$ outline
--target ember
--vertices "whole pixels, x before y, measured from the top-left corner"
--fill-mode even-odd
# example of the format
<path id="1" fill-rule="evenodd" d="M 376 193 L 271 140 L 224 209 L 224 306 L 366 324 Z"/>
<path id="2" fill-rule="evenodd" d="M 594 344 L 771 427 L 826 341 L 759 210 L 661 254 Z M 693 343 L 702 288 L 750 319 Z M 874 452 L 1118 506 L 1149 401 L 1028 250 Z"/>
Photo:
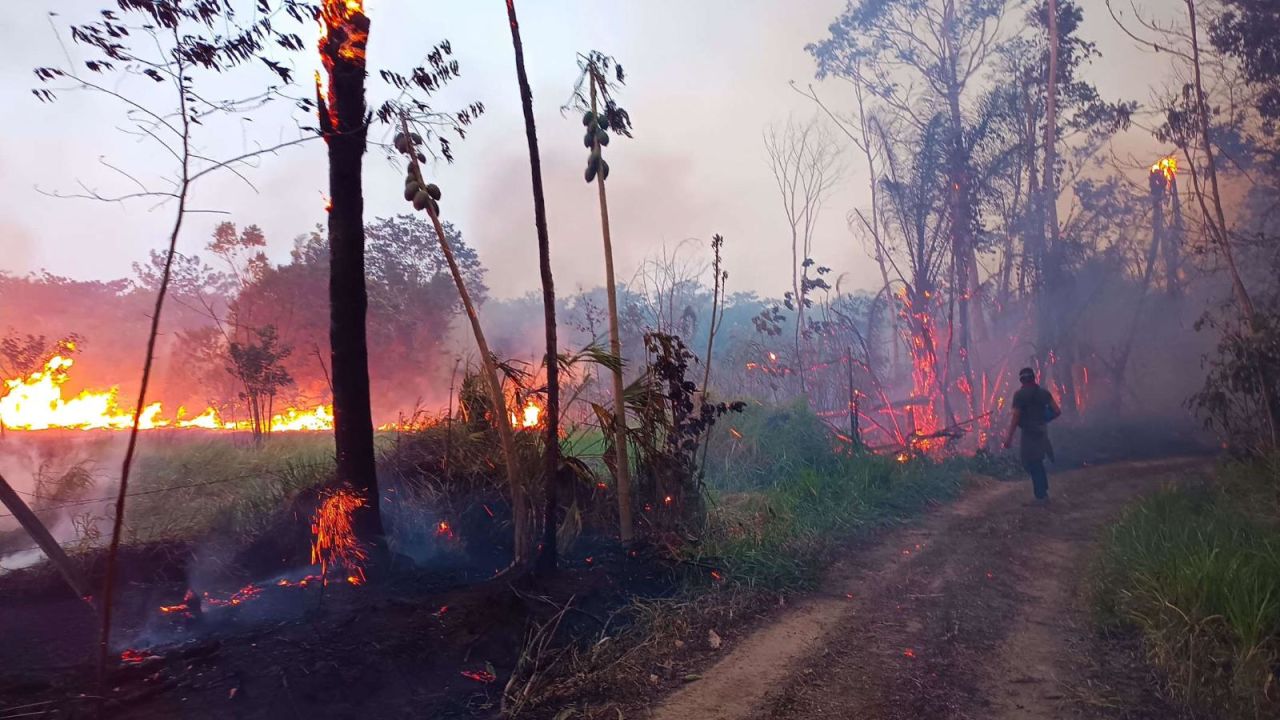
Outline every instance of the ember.
<path id="1" fill-rule="evenodd" d="M 497 678 L 495 674 L 486 670 L 481 671 L 461 671 L 461 675 L 466 678 L 474 681 L 487 684 L 495 682 Z"/>
<path id="2" fill-rule="evenodd" d="M 365 577 L 362 565 L 368 556 L 367 552 L 357 540 L 352 523 L 352 515 L 355 510 L 365 505 L 365 500 L 348 488 L 341 488 L 328 496 L 318 509 L 312 523 L 311 563 L 320 565 L 322 583 L 327 584 L 329 567 L 336 567 L 346 570 L 348 583 L 354 585 L 363 584 Z"/>
<path id="3" fill-rule="evenodd" d="M 188 589 L 185 594 L 182 603 L 166 606 L 160 606 L 159 610 L 163 614 L 180 614 L 186 617 L 192 617 L 200 612 L 201 606 L 200 599 L 193 590 Z"/>
<path id="4" fill-rule="evenodd" d="M 121 654 L 120 659 L 122 663 L 131 664 L 138 664 L 144 662 L 149 659 L 157 656 L 148 652 L 132 649 L 126 649 Z"/>

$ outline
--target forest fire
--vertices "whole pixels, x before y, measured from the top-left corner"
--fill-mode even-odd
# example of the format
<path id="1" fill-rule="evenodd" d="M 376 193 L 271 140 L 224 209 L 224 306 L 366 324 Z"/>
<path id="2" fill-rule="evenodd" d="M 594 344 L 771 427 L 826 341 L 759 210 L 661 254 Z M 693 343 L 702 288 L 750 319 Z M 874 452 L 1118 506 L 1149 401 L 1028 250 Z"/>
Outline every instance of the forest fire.
<path id="1" fill-rule="evenodd" d="M 911 420 L 913 443 L 921 449 L 927 449 L 932 444 L 929 437 L 939 430 L 939 422 L 933 399 L 938 392 L 937 357 L 932 314 L 928 305 L 917 308 L 915 294 L 904 287 L 899 293 L 906 332 L 912 365 Z M 927 303 L 932 300 L 932 293 L 926 289 L 917 294 Z"/>
<path id="2" fill-rule="evenodd" d="M 361 585 L 366 581 L 362 564 L 368 557 L 367 552 L 356 537 L 352 522 L 352 514 L 359 508 L 365 506 L 365 500 L 347 488 L 342 488 L 329 495 L 317 510 L 312 525 L 311 563 L 320 567 L 321 582 L 327 585 L 329 580 L 329 568 L 336 567 L 346 572 L 346 581 L 352 585 Z"/>
<path id="3" fill-rule="evenodd" d="M 511 414 L 511 421 L 514 426 L 525 428 L 533 428 L 538 426 L 541 414 L 541 408 L 530 399 L 526 403 L 519 416 L 513 412 Z"/>
<path id="4" fill-rule="evenodd" d="M 1178 165 L 1176 156 L 1170 155 L 1160 160 L 1151 166 L 1150 173 L 1152 176 L 1163 175 L 1165 181 L 1166 187 L 1171 185 L 1176 179 Z"/>
<path id="5" fill-rule="evenodd" d="M 44 364 L 43 368 L 27 376 L 4 380 L 5 392 L 0 398 L 0 421 L 7 430 L 33 431 L 55 429 L 94 430 L 121 430 L 133 425 L 133 411 L 119 407 L 117 400 L 118 388 L 102 391 L 86 390 L 73 397 L 64 398 L 62 387 L 70 378 L 69 373 L 76 361 L 64 355 L 55 355 Z M 210 407 L 194 417 L 188 417 L 185 407 L 180 407 L 175 417 L 164 417 L 161 402 L 147 404 L 139 418 L 139 429 L 146 430 L 167 428 L 230 431 L 251 431 L 253 422 L 246 420 L 225 420 L 215 408 Z M 272 416 L 269 423 L 270 432 L 311 431 L 331 430 L 333 426 L 332 405 L 318 405 L 308 410 L 290 407 Z"/>

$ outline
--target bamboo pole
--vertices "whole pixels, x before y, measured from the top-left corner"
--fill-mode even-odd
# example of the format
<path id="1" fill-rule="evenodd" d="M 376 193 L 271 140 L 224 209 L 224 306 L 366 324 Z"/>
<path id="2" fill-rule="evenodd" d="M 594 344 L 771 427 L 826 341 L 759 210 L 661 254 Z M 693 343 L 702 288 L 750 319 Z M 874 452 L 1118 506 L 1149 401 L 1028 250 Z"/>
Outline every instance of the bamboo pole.
<path id="1" fill-rule="evenodd" d="M 90 594 L 88 581 L 72 563 L 70 559 L 40 520 L 2 476 L 0 476 L 0 500 L 33 539 L 70 586 L 78 597 L 87 598 Z"/>

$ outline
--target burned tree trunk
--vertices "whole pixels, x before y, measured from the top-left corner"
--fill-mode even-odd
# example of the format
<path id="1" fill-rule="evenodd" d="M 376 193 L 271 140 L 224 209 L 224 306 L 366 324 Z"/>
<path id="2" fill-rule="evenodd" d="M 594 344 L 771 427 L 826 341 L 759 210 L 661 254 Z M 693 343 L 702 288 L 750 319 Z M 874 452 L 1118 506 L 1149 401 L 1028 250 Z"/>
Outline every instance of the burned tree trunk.
<path id="1" fill-rule="evenodd" d="M 530 163 L 544 312 L 546 348 L 547 396 L 544 457 L 545 512 L 543 546 L 536 567 L 541 572 L 554 571 L 557 560 L 557 521 L 558 507 L 557 486 L 560 467 L 559 424 L 559 384 L 554 282 L 549 258 L 549 243 L 541 169 L 531 91 L 525 67 L 522 42 L 513 0 L 506 1 L 513 46 L 516 69 L 521 96 Z"/>
<path id="2" fill-rule="evenodd" d="M 328 221 L 330 252 L 330 333 L 337 481 L 350 484 L 366 501 L 353 515 L 352 522 L 358 538 L 378 548 L 384 539 L 379 510 L 369 386 L 366 318 L 368 301 L 365 280 L 365 244 L 361 171 L 366 142 L 368 115 L 365 102 L 365 51 L 370 23 L 357 4 L 326 0 L 322 13 L 325 32 L 320 42 L 320 55 L 328 75 L 328 97 L 318 97 L 319 124 L 328 149 L 330 207 Z"/>
<path id="3" fill-rule="evenodd" d="M 1058 9 L 1056 0 L 1048 0 L 1048 64 L 1046 82 L 1046 101 L 1043 200 L 1042 207 L 1046 229 L 1046 243 L 1045 294 L 1050 296 L 1048 300 L 1056 300 L 1058 306 L 1047 305 L 1040 319 L 1049 323 L 1052 342 L 1049 348 L 1050 364 L 1061 389 L 1063 407 L 1070 412 L 1078 411 L 1073 370 L 1075 355 L 1068 336 L 1067 322 L 1061 309 L 1067 299 L 1063 293 L 1066 276 L 1062 267 L 1064 259 L 1059 237 L 1059 225 L 1057 211 L 1058 189 L 1056 176 L 1057 114 L 1057 103 L 1059 52 Z M 1064 372 L 1058 370 L 1059 362 L 1065 368 Z M 1042 304 L 1047 300 L 1042 295 Z"/>

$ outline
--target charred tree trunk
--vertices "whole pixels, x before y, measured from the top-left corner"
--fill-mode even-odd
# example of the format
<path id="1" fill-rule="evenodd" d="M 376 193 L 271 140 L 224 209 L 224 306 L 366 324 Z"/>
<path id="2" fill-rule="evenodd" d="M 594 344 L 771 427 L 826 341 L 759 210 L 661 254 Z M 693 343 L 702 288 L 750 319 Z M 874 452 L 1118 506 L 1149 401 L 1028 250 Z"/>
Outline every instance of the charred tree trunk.
<path id="1" fill-rule="evenodd" d="M 976 417 L 978 409 L 973 388 L 977 387 L 973 373 L 972 342 L 975 317 L 971 300 L 977 298 L 976 261 L 973 232 L 976 216 L 970 182 L 969 162 L 964 136 L 964 121 L 960 102 L 961 88 L 958 50 L 954 45 L 955 7 L 949 2 L 944 9 L 943 25 L 946 36 L 944 41 L 948 80 L 946 91 L 950 122 L 950 145 L 948 171 L 950 185 L 949 206 L 954 286 L 951 293 L 956 300 L 959 319 L 959 352 L 962 374 L 969 386 L 968 403 L 971 417 Z"/>
<path id="2" fill-rule="evenodd" d="M 1162 246 L 1165 268 L 1167 294 L 1172 297 L 1178 297 L 1182 293 L 1179 279 L 1181 260 L 1182 226 L 1180 200 L 1178 194 L 1176 176 L 1170 178 L 1167 189 L 1170 196 L 1172 205 L 1170 210 L 1171 222 L 1166 230 L 1162 239 Z"/>
<path id="3" fill-rule="evenodd" d="M 345 4 L 326 3 L 322 18 L 327 31 L 320 44 L 320 56 L 328 74 L 328 98 L 318 98 L 320 127 L 327 145 L 329 164 L 330 332 L 337 480 L 350 485 L 366 502 L 353 513 L 352 523 L 358 538 L 378 549 L 384 542 L 379 506 L 370 400 L 366 330 L 367 296 L 365 281 L 365 243 L 361 170 L 366 144 L 368 117 L 365 101 L 365 50 L 370 25 L 367 16 Z"/>
<path id="4" fill-rule="evenodd" d="M 549 243 L 541 169 L 531 91 L 525 67 L 523 49 L 514 1 L 506 1 L 523 111 L 530 163 L 545 324 L 547 385 L 546 432 L 544 459 L 545 508 L 543 548 L 537 562 L 538 572 L 554 571 L 557 561 L 557 545 L 558 486 L 560 466 L 559 425 L 559 383 L 554 281 L 550 262 Z"/>
<path id="5" fill-rule="evenodd" d="M 1062 405 L 1068 412 L 1078 411 L 1073 371 L 1074 354 L 1066 319 L 1062 309 L 1066 302 L 1064 283 L 1066 276 L 1062 266 L 1065 260 L 1060 243 L 1057 209 L 1058 191 L 1056 169 L 1058 64 L 1059 58 L 1058 6 L 1056 0 L 1048 0 L 1048 64 L 1046 82 L 1045 146 L 1043 193 L 1043 209 L 1047 243 L 1045 278 L 1050 301 L 1041 317 L 1049 323 L 1052 341 L 1049 347 L 1052 359 L 1048 365 L 1054 369 L 1054 379 L 1060 384 Z"/>

